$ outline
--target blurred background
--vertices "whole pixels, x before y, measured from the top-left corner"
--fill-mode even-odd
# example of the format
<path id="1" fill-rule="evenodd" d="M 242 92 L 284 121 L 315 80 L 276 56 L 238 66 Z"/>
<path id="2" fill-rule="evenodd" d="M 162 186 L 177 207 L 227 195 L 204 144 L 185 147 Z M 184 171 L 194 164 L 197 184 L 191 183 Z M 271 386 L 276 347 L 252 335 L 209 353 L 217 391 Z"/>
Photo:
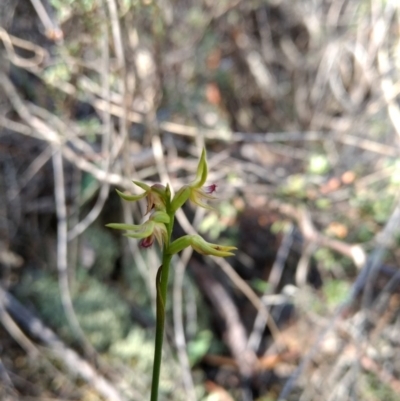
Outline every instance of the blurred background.
<path id="1" fill-rule="evenodd" d="M 178 213 L 174 236 L 200 232 L 208 241 L 238 246 L 235 257 L 223 259 L 204 257 L 187 250 L 174 259 L 170 283 L 160 400 L 251 401 L 300 400 L 305 401 L 396 400 L 400 399 L 400 250 L 400 144 L 400 3 L 395 0 L 225 0 L 217 2 L 206 0 L 1 0 L 0 11 L 0 400 L 136 401 L 149 399 L 155 326 L 155 275 L 160 262 L 158 246 L 145 250 L 104 225 L 111 222 L 141 223 L 146 204 L 121 202 L 114 189 L 138 193 L 131 180 L 169 184 L 176 190 L 193 178 L 202 146 L 207 148 L 210 171 L 208 181 L 217 185 L 218 200 L 212 203 L 215 211 L 199 210 L 188 204 Z"/>

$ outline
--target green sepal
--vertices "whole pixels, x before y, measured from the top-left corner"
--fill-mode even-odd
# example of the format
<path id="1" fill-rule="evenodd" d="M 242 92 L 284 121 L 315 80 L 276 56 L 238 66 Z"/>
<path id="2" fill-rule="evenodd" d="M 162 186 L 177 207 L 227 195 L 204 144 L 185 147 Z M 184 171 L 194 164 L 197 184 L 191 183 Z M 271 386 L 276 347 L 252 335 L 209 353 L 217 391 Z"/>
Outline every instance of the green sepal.
<path id="1" fill-rule="evenodd" d="M 191 246 L 191 235 L 186 235 L 177 239 L 170 244 L 168 248 L 168 254 L 173 255 L 180 252 L 181 251 L 189 246 Z"/>
<path id="2" fill-rule="evenodd" d="M 133 183 L 141 188 L 145 191 L 146 191 L 146 193 L 150 191 L 151 189 L 151 187 L 144 183 L 139 181 L 132 181 Z"/>
<path id="3" fill-rule="evenodd" d="M 191 244 L 192 248 L 196 251 L 201 254 L 210 255 L 220 257 L 226 257 L 235 255 L 230 251 L 238 249 L 232 246 L 224 246 L 216 244 L 206 242 L 201 236 L 197 235 L 192 235 Z"/>
<path id="4" fill-rule="evenodd" d="M 167 203 L 170 202 L 171 198 L 171 190 L 169 184 L 167 184 L 165 190 L 165 196 L 164 194 Z"/>
<path id="5" fill-rule="evenodd" d="M 147 222 L 139 226 L 141 228 L 135 231 L 131 231 L 128 233 L 124 234 L 124 236 L 137 239 L 140 238 L 144 238 L 149 237 L 153 233 L 155 225 L 155 222 L 148 220 Z"/>
<path id="6" fill-rule="evenodd" d="M 168 249 L 168 253 L 172 255 L 177 253 L 189 246 L 193 246 L 191 247 L 200 254 L 209 255 L 220 257 L 226 257 L 235 255 L 231 251 L 238 249 L 232 246 L 226 246 L 210 243 L 204 240 L 201 236 L 197 235 L 186 235 L 171 243 Z"/>
<path id="7" fill-rule="evenodd" d="M 129 195 L 125 194 L 120 191 L 116 189 L 117 194 L 123 199 L 127 201 L 137 201 L 144 198 L 146 196 L 146 192 L 142 194 L 138 195 Z"/>
<path id="8" fill-rule="evenodd" d="M 106 227 L 115 229 L 124 230 L 137 230 L 141 228 L 143 226 L 141 225 L 134 225 L 119 223 L 108 223 L 110 224 L 106 224 Z"/>
<path id="9" fill-rule="evenodd" d="M 205 183 L 207 178 L 208 173 L 208 169 L 206 157 L 206 151 L 204 147 L 198 164 L 195 180 L 189 185 L 194 188 L 198 188 L 202 187 Z"/>
<path id="10" fill-rule="evenodd" d="M 187 186 L 183 186 L 175 195 L 171 203 L 171 209 L 174 214 L 179 208 L 181 208 L 188 199 L 191 193 L 191 189 Z"/>
<path id="11" fill-rule="evenodd" d="M 170 222 L 170 218 L 169 216 L 166 212 L 162 211 L 157 211 L 155 212 L 154 212 L 150 219 L 155 222 L 160 223 L 168 224 Z"/>

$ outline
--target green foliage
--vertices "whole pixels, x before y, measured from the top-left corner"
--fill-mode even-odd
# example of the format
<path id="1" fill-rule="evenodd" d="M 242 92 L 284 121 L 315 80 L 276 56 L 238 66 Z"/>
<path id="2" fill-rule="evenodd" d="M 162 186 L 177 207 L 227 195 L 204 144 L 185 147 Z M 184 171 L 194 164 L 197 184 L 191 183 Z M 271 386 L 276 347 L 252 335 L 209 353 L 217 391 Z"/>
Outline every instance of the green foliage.
<path id="1" fill-rule="evenodd" d="M 251 281 L 251 286 L 256 290 L 261 293 L 263 293 L 267 291 L 270 286 L 271 286 L 269 282 L 256 278 Z"/>
<path id="2" fill-rule="evenodd" d="M 108 286 L 104 285 L 96 279 L 88 276 L 83 272 L 77 276 L 76 286 L 73 296 L 73 305 L 79 322 L 88 339 L 96 349 L 104 352 L 111 344 L 125 336 L 130 326 L 129 306 Z M 61 300 L 58 282 L 54 276 L 46 273 L 35 276 L 25 274 L 17 289 L 19 296 L 28 299 L 33 302 L 46 323 L 56 330 L 66 341 L 72 343 L 75 339 L 66 319 Z"/>
<path id="3" fill-rule="evenodd" d="M 143 375 L 142 380 L 150 380 L 154 354 L 154 340 L 153 336 L 149 336 L 145 330 L 139 327 L 133 327 L 126 337 L 114 343 L 110 348 L 109 352 L 112 357 L 122 360 L 134 368 L 137 373 Z M 179 364 L 171 358 L 168 358 L 168 366 L 161 371 L 160 382 L 160 394 L 169 395 L 168 399 L 179 400 L 185 400 L 185 394 L 176 391 L 176 384 L 177 380 L 181 375 Z M 139 380 L 133 380 L 132 385 Z M 145 385 L 146 391 L 149 385 Z"/>
<path id="4" fill-rule="evenodd" d="M 332 251 L 326 248 L 320 248 L 315 252 L 314 256 L 317 261 L 321 262 L 325 270 L 332 270 L 336 264 L 335 255 Z"/>
<path id="5" fill-rule="evenodd" d="M 338 254 L 334 252 L 327 248 L 319 248 L 314 254 L 314 258 L 318 261 L 321 267 L 325 271 L 342 271 L 351 272 L 354 267 L 351 259 Z"/>
<path id="6" fill-rule="evenodd" d="M 391 184 L 395 185 L 399 185 L 400 183 L 400 160 L 398 159 L 393 162 L 394 170 L 390 178 Z"/>
<path id="7" fill-rule="evenodd" d="M 43 74 L 43 79 L 48 83 L 51 85 L 57 85 L 61 82 L 68 82 L 71 78 L 71 72 L 70 67 L 65 63 L 61 62 L 59 63 L 51 66 L 46 69 Z"/>
<path id="8" fill-rule="evenodd" d="M 152 367 L 154 352 L 154 339 L 146 337 L 146 332 L 138 327 L 136 327 L 131 329 L 128 335 L 124 338 L 114 343 L 110 348 L 110 354 L 123 360 L 130 361 L 131 364 L 144 372 L 150 372 Z"/>
<path id="9" fill-rule="evenodd" d="M 50 0 L 51 3 L 55 10 L 57 11 L 59 19 L 62 20 L 68 16 L 73 13 L 73 11 L 80 13 L 88 13 L 92 11 L 98 4 L 98 0 L 81 0 L 78 2 L 74 0 Z"/>
<path id="10" fill-rule="evenodd" d="M 368 374 L 363 376 L 362 385 L 360 385 L 360 399 L 371 401 L 382 401 L 380 400 L 389 401 L 398 401 L 399 397 L 389 386 L 383 383 L 381 379 L 372 374 Z"/>
<path id="11" fill-rule="evenodd" d="M 325 174 L 329 171 L 330 167 L 329 161 L 328 160 L 326 156 L 321 154 L 317 154 L 311 156 L 309 161 L 308 170 L 311 174 L 321 175 Z"/>
<path id="12" fill-rule="evenodd" d="M 392 211 L 393 205 L 395 200 L 395 196 L 393 194 L 377 189 L 373 196 L 369 194 L 365 193 L 361 193 L 356 197 L 351 200 L 351 206 L 358 208 L 362 217 L 369 217 L 374 219 L 377 223 L 382 224 L 386 222 Z"/>
<path id="13" fill-rule="evenodd" d="M 285 183 L 280 189 L 280 191 L 283 195 L 290 196 L 298 198 L 305 198 L 306 196 L 306 183 L 307 185 L 306 178 L 302 175 L 298 174 L 294 174 L 294 175 L 289 176 Z"/>
<path id="14" fill-rule="evenodd" d="M 87 141 L 91 143 L 95 143 L 96 139 L 96 135 L 101 131 L 101 125 L 99 119 L 94 117 L 92 118 L 89 117 L 84 120 L 82 120 L 78 121 L 78 125 L 85 134 Z"/>
<path id="15" fill-rule="evenodd" d="M 190 9 L 187 15 L 187 21 L 188 25 L 196 29 L 204 27 L 208 22 L 208 19 L 206 14 L 202 12 L 202 11 L 201 7 L 197 6 L 199 7 L 194 7 Z"/>
<path id="16" fill-rule="evenodd" d="M 81 186 L 81 202 L 80 200 L 81 206 L 82 206 L 89 201 L 92 200 L 96 193 L 99 189 L 100 186 L 98 181 L 91 174 L 87 173 L 86 173 L 82 175 Z"/>
<path id="17" fill-rule="evenodd" d="M 339 305 L 339 304 L 345 300 L 348 295 L 350 288 L 350 284 L 343 280 L 330 280 L 324 285 L 323 290 L 328 308 L 332 309 Z"/>
<path id="18" fill-rule="evenodd" d="M 355 234 L 355 238 L 357 242 L 361 242 L 362 243 L 367 242 L 372 240 L 375 234 L 374 226 L 368 223 L 361 223 L 358 228 L 356 228 Z"/>
<path id="19" fill-rule="evenodd" d="M 213 334 L 211 331 L 206 329 L 198 332 L 194 339 L 189 342 L 187 348 L 188 355 L 192 366 L 202 359 L 209 349 L 213 338 Z"/>
<path id="20" fill-rule="evenodd" d="M 373 202 L 372 209 L 373 214 L 374 218 L 378 223 L 383 224 L 388 220 L 392 211 L 394 201 L 394 197 L 390 195 L 386 196 Z"/>
<path id="21" fill-rule="evenodd" d="M 270 229 L 271 233 L 278 235 L 278 234 L 286 232 L 288 227 L 288 222 L 284 220 L 277 220 L 273 222 Z"/>
<path id="22" fill-rule="evenodd" d="M 332 204 L 331 200 L 327 198 L 319 198 L 315 201 L 315 205 L 318 209 L 322 210 L 326 210 L 331 208 Z"/>

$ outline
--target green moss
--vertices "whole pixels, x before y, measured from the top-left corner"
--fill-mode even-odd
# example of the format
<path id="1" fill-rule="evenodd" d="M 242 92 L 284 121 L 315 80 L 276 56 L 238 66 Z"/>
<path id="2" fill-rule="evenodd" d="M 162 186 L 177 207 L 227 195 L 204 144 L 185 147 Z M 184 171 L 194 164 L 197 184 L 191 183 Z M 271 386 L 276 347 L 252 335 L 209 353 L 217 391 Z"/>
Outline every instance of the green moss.
<path id="1" fill-rule="evenodd" d="M 368 374 L 364 376 L 362 381 L 363 383 L 360 387 L 360 399 L 373 401 L 377 400 L 392 401 L 398 401 L 399 397 L 390 387 L 382 382 L 379 378 L 372 374 Z"/>
<path id="2" fill-rule="evenodd" d="M 344 301 L 348 295 L 350 290 L 350 284 L 342 280 L 330 280 L 324 285 L 323 290 L 328 308 L 332 309 L 339 305 L 340 303 Z"/>
<path id="3" fill-rule="evenodd" d="M 116 341 L 122 338 L 127 334 L 130 325 L 129 306 L 109 286 L 105 286 L 96 279 L 83 273 L 78 275 L 73 296 L 73 305 L 79 322 L 88 339 L 96 349 L 103 351 Z M 17 290 L 19 296 L 29 300 L 34 303 L 44 321 L 48 324 L 63 338 L 68 342 L 73 343 L 76 339 L 68 324 L 62 305 L 57 278 L 47 273 L 43 273 L 36 276 L 25 274 Z"/>
<path id="4" fill-rule="evenodd" d="M 135 387 L 142 385 L 144 381 L 149 381 L 145 384 L 145 388 L 149 388 L 153 364 L 154 350 L 154 340 L 153 336 L 149 336 L 147 332 L 139 327 L 134 327 L 129 333 L 127 337 L 113 344 L 109 351 L 111 355 L 131 366 L 137 374 L 133 376 L 143 375 L 138 381 L 138 377 L 130 377 L 131 385 Z M 160 394 L 163 394 L 162 399 L 166 399 L 180 401 L 186 400 L 186 394 L 177 387 L 177 382 L 182 376 L 181 369 L 177 361 L 164 355 L 163 366 L 161 370 L 160 385 Z"/>

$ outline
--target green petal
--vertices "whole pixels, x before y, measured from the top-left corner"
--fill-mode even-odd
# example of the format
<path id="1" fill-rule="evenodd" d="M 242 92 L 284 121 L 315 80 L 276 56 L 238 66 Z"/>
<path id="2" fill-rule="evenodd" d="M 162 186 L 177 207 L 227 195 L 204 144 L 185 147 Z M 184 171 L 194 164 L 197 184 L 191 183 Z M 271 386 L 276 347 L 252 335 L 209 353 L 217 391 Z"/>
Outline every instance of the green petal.
<path id="1" fill-rule="evenodd" d="M 129 195 L 125 194 L 120 191 L 116 189 L 116 191 L 121 198 L 127 201 L 137 201 L 145 197 L 146 196 L 146 192 L 142 194 L 138 195 Z"/>
<path id="2" fill-rule="evenodd" d="M 144 183 L 139 181 L 133 181 L 133 183 L 141 188 L 145 191 L 147 192 L 151 191 L 151 187 Z"/>
<path id="3" fill-rule="evenodd" d="M 208 169 L 206 157 L 206 151 L 204 147 L 198 164 L 195 180 L 189 185 L 193 188 L 199 188 L 203 186 L 206 181 L 208 173 Z"/>
<path id="4" fill-rule="evenodd" d="M 140 226 L 139 225 L 140 229 L 136 231 L 132 231 L 123 235 L 133 238 L 144 238 L 148 237 L 152 234 L 154 230 L 155 224 L 153 221 L 148 221 Z"/>
<path id="5" fill-rule="evenodd" d="M 143 226 L 141 225 L 132 225 L 120 223 L 109 223 L 111 224 L 107 224 L 106 227 L 122 230 L 137 230 L 141 228 Z"/>
<path id="6" fill-rule="evenodd" d="M 237 249 L 236 247 L 219 245 L 206 242 L 203 238 L 197 235 L 192 236 L 192 241 L 191 246 L 192 244 L 193 249 L 202 254 L 215 256 L 220 257 L 226 257 L 235 255 L 229 251 Z"/>
<path id="7" fill-rule="evenodd" d="M 133 232 L 131 233 L 127 233 L 123 234 L 125 237 L 137 239 L 141 239 L 149 237 L 151 234 L 151 233 L 148 235 L 144 235 L 143 233 L 137 232 L 138 233 Z"/>
<path id="8" fill-rule="evenodd" d="M 185 204 L 185 203 L 188 199 L 191 193 L 191 189 L 187 186 L 186 185 L 179 189 L 179 190 L 175 195 L 171 203 L 171 208 L 173 212 L 175 212 Z"/>
<path id="9" fill-rule="evenodd" d="M 217 250 L 217 249 L 224 252 L 229 252 L 235 250 L 237 250 L 237 247 L 233 246 L 226 246 L 217 244 L 209 243 L 207 244 L 213 248 L 213 249 Z"/>

